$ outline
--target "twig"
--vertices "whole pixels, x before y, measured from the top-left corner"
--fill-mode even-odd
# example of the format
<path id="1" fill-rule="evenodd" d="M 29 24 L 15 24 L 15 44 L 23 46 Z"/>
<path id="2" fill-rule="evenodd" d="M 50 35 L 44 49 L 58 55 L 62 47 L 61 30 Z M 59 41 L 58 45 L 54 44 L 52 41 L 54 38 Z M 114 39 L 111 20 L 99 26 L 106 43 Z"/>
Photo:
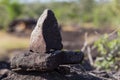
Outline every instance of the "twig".
<path id="1" fill-rule="evenodd" d="M 87 37 L 88 33 L 86 32 L 84 36 L 84 39 L 85 41 L 81 50 L 82 51 L 84 52 L 88 44 L 87 39 Z"/>
<path id="2" fill-rule="evenodd" d="M 83 46 L 81 50 L 81 51 L 85 51 L 85 49 L 87 49 L 87 53 L 88 57 L 89 60 L 91 65 L 93 65 L 93 59 L 92 58 L 90 46 L 88 46 L 88 40 L 87 42 L 88 38 L 88 33 L 86 31 L 84 38 L 85 41 Z"/>
<path id="3" fill-rule="evenodd" d="M 120 25 L 119 27 L 115 29 L 115 30 L 108 34 L 108 37 L 110 37 L 114 34 L 119 30 L 120 30 Z M 95 34 L 101 37 L 99 37 L 99 38 L 95 40 L 95 41 L 101 38 L 102 37 L 104 36 L 95 31 Z"/>
<path id="4" fill-rule="evenodd" d="M 87 52 L 89 60 L 91 65 L 93 66 L 94 63 L 93 60 L 91 53 L 91 50 L 89 46 L 87 48 L 88 54 Z"/>

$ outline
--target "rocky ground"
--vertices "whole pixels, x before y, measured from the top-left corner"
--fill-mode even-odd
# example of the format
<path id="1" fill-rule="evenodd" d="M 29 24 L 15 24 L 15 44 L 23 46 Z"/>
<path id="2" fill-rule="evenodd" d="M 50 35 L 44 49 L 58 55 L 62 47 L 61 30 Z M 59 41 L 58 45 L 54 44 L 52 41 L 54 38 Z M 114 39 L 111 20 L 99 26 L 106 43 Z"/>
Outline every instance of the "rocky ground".
<path id="1" fill-rule="evenodd" d="M 101 71 L 93 70 L 87 71 L 84 67 L 83 65 L 77 64 L 78 65 L 74 65 L 60 66 L 59 68 L 52 71 L 43 72 L 35 71 L 18 71 L 5 69 L 5 68 L 0 70 L 0 80 L 120 80 L 120 73 L 118 72 L 119 73 L 111 72 Z M 4 63 L 0 63 L 4 65 L 0 66 L 1 68 L 3 68 L 1 67 L 6 65 L 6 68 L 9 68 L 9 64 Z"/>
<path id="2" fill-rule="evenodd" d="M 99 71 L 94 68 L 95 67 L 90 66 L 90 65 L 89 61 L 86 60 L 82 63 L 84 64 L 68 65 L 66 66 L 68 67 L 61 68 L 53 71 L 42 73 L 44 72 L 32 71 L 28 72 L 22 71 L 24 72 L 19 72 L 11 71 L 9 65 L 9 63 L 2 64 L 4 63 L 1 60 L 0 64 L 0 80 L 120 80 L 120 74 L 119 70 L 118 72 L 110 71 L 112 72 L 107 72 L 104 70 Z M 62 32 L 62 37 L 64 48 L 64 49 L 71 50 L 80 50 L 83 46 L 84 42 L 84 38 L 85 32 L 89 33 L 90 37 L 88 36 L 89 38 L 93 35 L 92 34 L 94 35 L 96 30 L 92 30 L 92 32 L 89 32 L 87 31 L 89 30 L 85 30 L 85 31 L 81 29 L 81 32 Z M 24 52 L 25 51 L 16 50 L 11 52 L 13 52 L 13 54 L 19 53 L 20 54 Z M 95 53 L 92 53 L 93 56 L 95 56 Z M 103 32 L 99 31 L 97 32 L 101 33 Z M 10 70 L 9 71 L 7 70 L 6 69 L 6 68 Z M 110 33 L 111 31 L 110 32 L 108 31 L 107 33 Z M 5 67 L 4 68 L 1 66 L 5 66 Z M 104 33 L 107 31 L 103 31 Z M 8 65 L 6 66 L 4 65 Z"/>
<path id="3" fill-rule="evenodd" d="M 59 68 L 61 69 L 56 69 L 53 71 L 42 73 L 44 72 L 35 71 L 25 72 L 27 71 L 19 72 L 11 71 L 9 66 L 11 65 L 8 63 L 2 62 L 1 60 L 0 65 L 0 80 L 120 80 L 120 74 L 119 70 L 118 72 L 110 71 L 112 72 L 107 72 L 104 70 L 99 71 L 95 69 L 95 68 L 91 66 L 88 60 L 86 60 L 82 63 L 84 64 L 77 64 L 71 65 L 67 65 L 67 67 Z M 81 32 L 62 32 L 62 37 L 64 48 L 64 49 L 71 50 L 80 50 L 83 46 L 84 42 L 84 38 L 85 32 L 88 32 L 89 33 L 89 39 L 92 35 L 92 34 L 94 35 L 96 30 L 90 30 L 93 32 L 89 32 L 87 31 L 89 30 L 85 30 L 85 31 L 81 29 Z M 14 55 L 18 53 L 20 54 L 24 52 L 25 51 L 18 50 L 12 51 Z M 96 56 L 94 51 L 94 53 L 91 54 L 94 56 Z M 101 33 L 103 32 L 99 31 L 97 32 Z M 110 32 L 108 31 L 107 33 L 110 33 L 111 31 Z M 91 41 L 93 40 L 88 39 Z M 8 68 L 9 70 L 9 71 L 7 70 Z M 105 32 L 107 31 L 102 31 Z M 92 36 L 95 37 L 97 36 Z M 6 65 L 8 66 L 5 66 Z"/>

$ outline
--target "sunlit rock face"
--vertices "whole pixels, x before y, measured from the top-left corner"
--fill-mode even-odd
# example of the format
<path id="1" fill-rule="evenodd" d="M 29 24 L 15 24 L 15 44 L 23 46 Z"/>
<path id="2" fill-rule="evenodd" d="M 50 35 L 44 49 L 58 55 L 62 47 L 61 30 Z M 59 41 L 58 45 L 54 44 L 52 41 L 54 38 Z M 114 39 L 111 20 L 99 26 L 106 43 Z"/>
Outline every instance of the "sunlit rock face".
<path id="1" fill-rule="evenodd" d="M 61 40 L 62 42 L 62 40 L 58 25 L 57 20 L 54 14 L 51 10 L 47 9 L 43 12 L 43 13 L 38 20 L 38 21 L 35 28 L 32 33 L 31 35 L 30 42 L 30 50 L 34 52 L 41 53 L 48 52 L 56 50 L 61 50 L 63 47 Z"/>

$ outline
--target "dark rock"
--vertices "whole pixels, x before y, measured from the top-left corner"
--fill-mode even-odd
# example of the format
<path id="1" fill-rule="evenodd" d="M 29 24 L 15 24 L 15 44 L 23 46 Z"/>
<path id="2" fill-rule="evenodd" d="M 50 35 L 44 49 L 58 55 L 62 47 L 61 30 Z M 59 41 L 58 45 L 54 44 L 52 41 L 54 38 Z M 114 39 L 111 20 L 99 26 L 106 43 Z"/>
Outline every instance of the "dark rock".
<path id="1" fill-rule="evenodd" d="M 52 11 L 47 9 L 48 10 L 45 10 L 39 19 L 36 26 L 31 35 L 30 44 L 30 51 L 23 53 L 15 54 L 12 58 L 10 64 L 11 62 L 11 71 L 9 71 L 7 75 L 2 74 L 2 77 L 0 77 L 4 80 L 72 80 L 80 80 L 84 79 L 89 80 L 95 80 L 94 77 L 91 79 L 86 78 L 86 74 L 84 77 L 81 72 L 80 76 L 77 71 L 72 70 L 72 72 L 71 73 L 70 67 L 62 67 L 60 66 L 71 64 L 78 64 L 82 62 L 84 57 L 84 54 L 81 52 L 67 51 L 63 51 L 61 50 L 63 46 L 61 42 L 62 39 L 61 38 L 60 32 L 59 30 L 57 21 L 53 12 Z M 49 54 L 44 54 L 47 53 Z"/>
<path id="2" fill-rule="evenodd" d="M 7 77 L 7 74 L 10 69 L 10 63 L 8 57 L 4 56 L 5 57 L 0 58 L 0 80 L 3 78 Z"/>
<path id="3" fill-rule="evenodd" d="M 6 77 L 7 77 L 8 72 L 10 68 L 10 63 L 6 61 L 0 61 L 0 80 Z"/>
<path id="4" fill-rule="evenodd" d="M 57 62 L 57 58 L 59 57 L 55 57 L 58 55 L 46 54 L 42 54 L 29 52 L 27 53 L 16 54 L 13 58 L 12 60 L 11 58 L 11 68 L 15 70 L 30 71 L 49 71 L 54 69 L 58 67 L 59 63 Z"/>
<path id="5" fill-rule="evenodd" d="M 70 67 L 67 65 L 61 65 L 56 69 L 54 70 L 61 74 L 65 75 L 70 74 Z"/>
<path id="6" fill-rule="evenodd" d="M 7 69 L 1 69 L 0 72 L 0 80 L 6 77 L 7 77 L 7 76 L 9 72 L 9 70 Z"/>
<path id="7" fill-rule="evenodd" d="M 0 73 L 0 80 L 2 80 L 2 79 L 7 77 L 7 74 L 3 74 L 1 75 Z"/>
<path id="8" fill-rule="evenodd" d="M 58 58 L 59 60 L 60 65 L 73 64 L 79 64 L 83 61 L 84 57 L 84 53 L 79 51 L 80 52 L 72 51 L 62 51 L 58 50 L 53 53 L 55 54 L 61 54 L 61 58 Z"/>
<path id="9" fill-rule="evenodd" d="M 36 26 L 31 35 L 30 44 L 30 49 L 31 51 L 41 53 L 48 52 L 56 50 L 61 50 L 63 47 L 61 40 L 62 40 L 61 37 L 60 31 L 59 30 L 57 21 L 54 14 L 51 10 L 46 9 L 40 17 L 38 21 Z"/>
<path id="10" fill-rule="evenodd" d="M 25 53 L 17 54 L 12 58 L 14 59 L 11 59 L 11 65 L 12 69 L 20 70 L 29 71 L 31 70 L 34 71 L 32 70 L 37 71 L 48 71 L 53 70 L 59 66 L 59 65 L 70 64 L 74 64 L 81 63 L 83 60 L 84 56 L 82 55 L 85 55 L 81 52 L 74 52 L 70 51 L 72 52 L 66 51 L 61 51 L 57 50 L 57 51 L 47 54 L 41 53 L 42 54 L 30 52 Z"/>
<path id="11" fill-rule="evenodd" d="M 12 71 L 10 72 L 9 73 L 7 77 L 2 79 L 3 80 L 66 80 L 65 76 L 61 75 L 58 73 L 54 71 L 55 72 L 48 72 L 44 73 L 31 71 L 32 72 L 17 72 L 17 73 Z"/>
<path id="12" fill-rule="evenodd" d="M 55 71 L 41 73 L 41 72 L 32 71 L 30 72 L 24 72 L 26 71 L 22 72 L 14 72 L 12 71 L 8 73 L 7 77 L 6 77 L 1 80 L 107 80 L 107 79 L 96 77 L 92 75 L 84 73 L 85 72 L 73 71 L 75 70 L 71 71 L 70 72 L 70 73 L 66 75 L 64 74 L 62 74 L 65 72 L 63 71 L 63 73 L 60 73 Z"/>
<path id="13" fill-rule="evenodd" d="M 0 61 L 0 69 L 10 69 L 10 63 L 6 61 Z"/>

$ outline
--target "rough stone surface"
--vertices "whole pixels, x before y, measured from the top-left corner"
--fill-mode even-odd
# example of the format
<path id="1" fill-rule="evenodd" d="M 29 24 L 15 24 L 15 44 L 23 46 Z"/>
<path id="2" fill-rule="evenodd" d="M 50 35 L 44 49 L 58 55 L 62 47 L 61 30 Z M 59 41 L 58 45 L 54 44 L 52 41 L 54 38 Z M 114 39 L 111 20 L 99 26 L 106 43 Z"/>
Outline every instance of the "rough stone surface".
<path id="1" fill-rule="evenodd" d="M 78 64 L 82 62 L 84 58 L 84 53 L 79 51 L 80 52 L 72 51 L 58 51 L 60 50 L 56 51 L 55 50 L 54 54 L 61 54 L 62 55 L 60 59 L 59 57 L 60 63 L 60 65 L 73 64 Z"/>
<path id="2" fill-rule="evenodd" d="M 71 72 L 67 74 L 63 74 L 56 71 L 48 72 L 44 73 L 38 72 L 32 72 L 34 71 L 30 72 L 16 72 L 10 71 L 7 76 L 8 77 L 1 79 L 4 80 L 108 80 L 106 79 L 102 78 L 104 79 L 96 77 L 92 75 L 86 73 L 73 70 L 71 70 Z"/>
<path id="3" fill-rule="evenodd" d="M 17 72 L 9 70 L 7 73 L 6 75 L 6 73 L 2 75 L 0 75 L 0 80 L 118 80 L 120 79 L 119 72 L 117 73 L 109 73 L 105 71 L 95 71 L 97 70 L 91 71 L 86 71 L 82 70 L 81 65 L 79 64 L 75 64 L 77 65 L 71 65 L 67 66 L 67 64 L 65 68 L 63 67 L 56 70 L 46 72 L 32 71 L 15 71 Z M 78 67 L 75 67 L 76 66 Z"/>
<path id="4" fill-rule="evenodd" d="M 61 42 L 62 38 L 61 40 L 61 35 L 59 30 L 57 21 L 54 14 L 51 10 L 46 9 L 40 17 L 38 21 L 36 26 L 31 35 L 30 42 L 30 50 L 34 52 L 41 53 L 52 51 L 56 50 L 60 50 L 64 47 L 63 46 Z"/>
<path id="5" fill-rule="evenodd" d="M 48 54 L 41 54 L 37 53 L 27 52 L 28 53 L 16 54 L 13 58 L 12 60 L 11 58 L 11 68 L 16 70 L 31 71 L 31 70 L 34 71 L 34 70 L 37 71 L 47 71 L 55 69 L 57 66 L 58 68 L 58 64 L 60 63 L 57 63 L 57 59 L 56 55 Z"/>
<path id="6" fill-rule="evenodd" d="M 52 70 L 56 68 L 60 65 L 69 64 L 74 64 L 81 63 L 83 61 L 84 55 L 82 52 L 76 52 L 70 51 L 72 52 L 68 51 L 60 51 L 58 50 L 52 53 L 46 54 L 42 54 L 30 52 L 25 53 L 17 54 L 12 58 L 14 59 L 11 59 L 11 65 L 12 69 L 27 71 L 31 70 L 34 71 L 32 70 L 37 71 L 48 71 Z"/>
<path id="7" fill-rule="evenodd" d="M 0 61 L 0 69 L 10 69 L 10 63 L 6 61 Z"/>
<path id="8" fill-rule="evenodd" d="M 4 60 L 0 61 L 0 80 L 3 78 L 7 77 L 8 70 L 10 70 L 10 63 L 6 61 L 2 61 Z"/>

